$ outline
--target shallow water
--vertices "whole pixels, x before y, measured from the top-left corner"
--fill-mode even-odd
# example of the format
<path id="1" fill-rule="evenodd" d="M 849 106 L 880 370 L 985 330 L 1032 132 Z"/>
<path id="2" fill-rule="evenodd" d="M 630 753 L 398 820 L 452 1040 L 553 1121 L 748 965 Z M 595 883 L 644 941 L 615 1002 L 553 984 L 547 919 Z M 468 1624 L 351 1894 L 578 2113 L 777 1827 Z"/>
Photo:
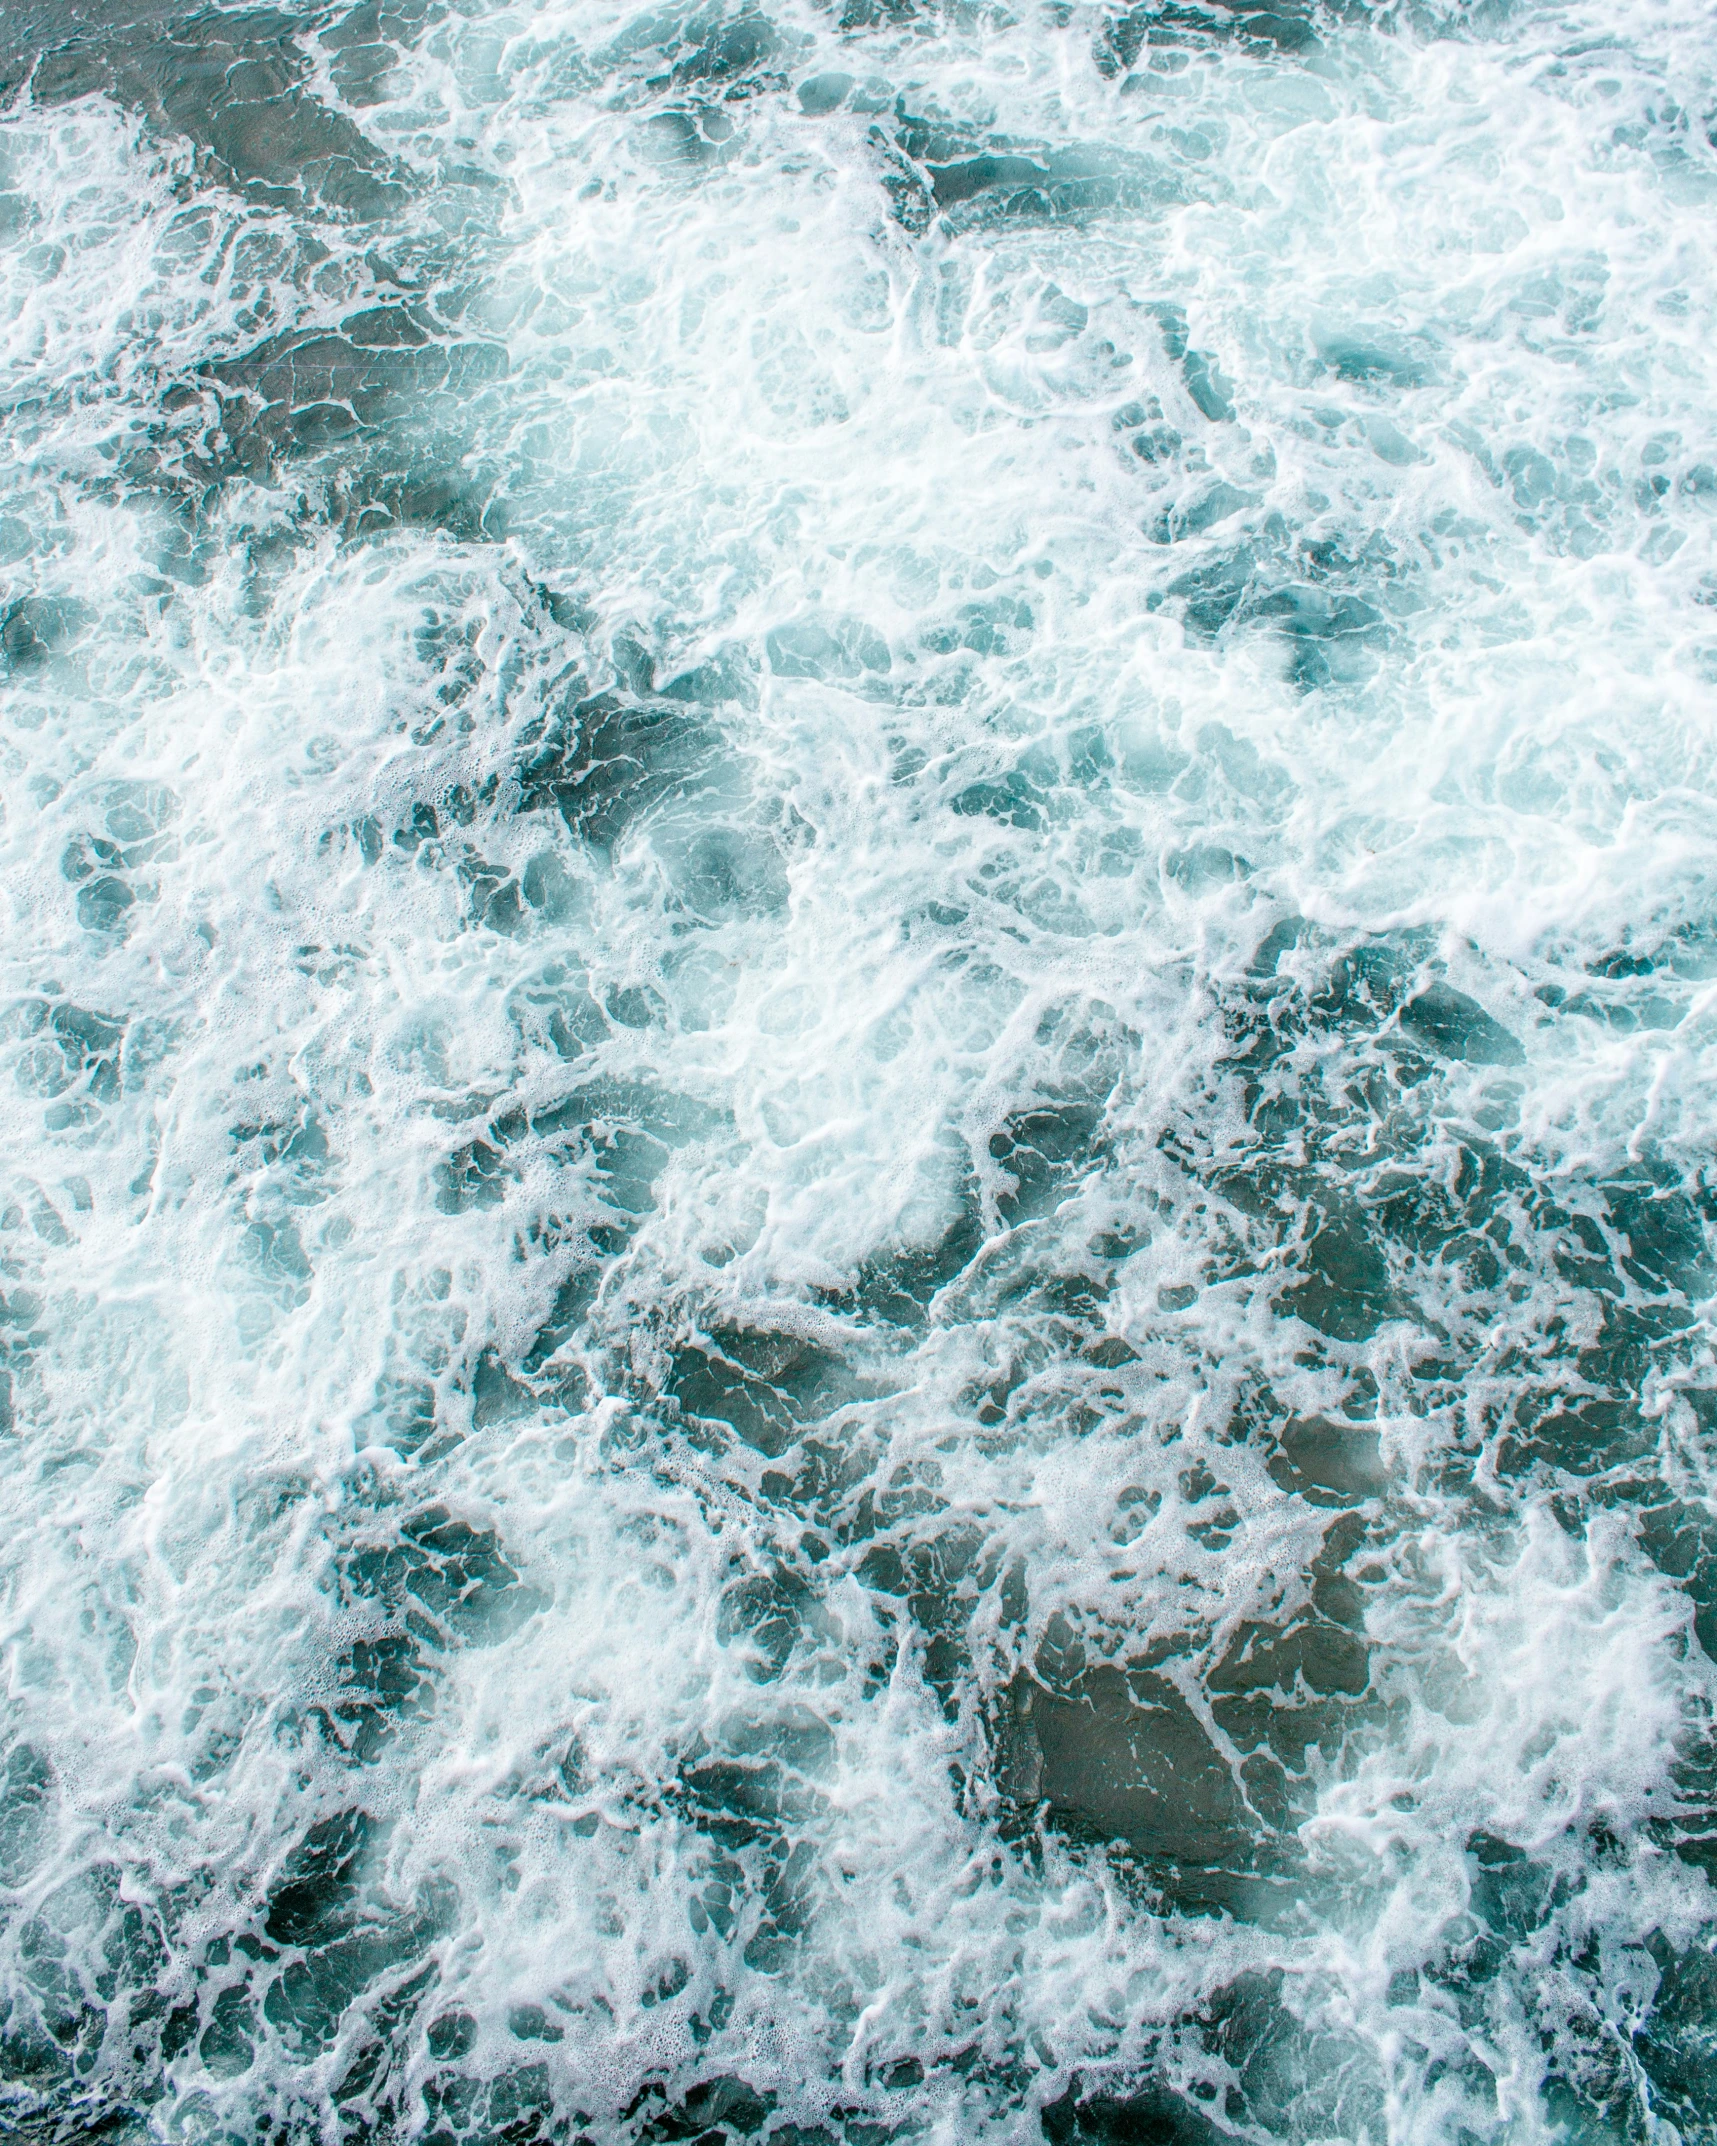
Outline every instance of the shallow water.
<path id="1" fill-rule="evenodd" d="M 0 15 L 0 715 L 3 1776 L 0 1780 L 0 2119 L 25 2140 L 621 2142 L 1686 2142 L 1717 2139 L 1717 1365 L 1708 1324 L 1717 1124 L 1717 53 L 1709 11 L 1670 0 L 1409 8 L 850 4 L 226 7 L 46 0 Z"/>

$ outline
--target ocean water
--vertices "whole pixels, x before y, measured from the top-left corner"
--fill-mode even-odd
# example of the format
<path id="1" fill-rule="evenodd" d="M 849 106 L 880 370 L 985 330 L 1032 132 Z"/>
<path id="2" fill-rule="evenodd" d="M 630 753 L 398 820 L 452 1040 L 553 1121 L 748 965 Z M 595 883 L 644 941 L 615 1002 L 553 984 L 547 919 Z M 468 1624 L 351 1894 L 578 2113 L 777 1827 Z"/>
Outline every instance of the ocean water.
<path id="1" fill-rule="evenodd" d="M 850 2146 L 1668 2145 L 1717 2140 L 1717 1271 L 1717 17 L 1694 0 L 1092 5 L 1089 0 L 330 0 L 316 6 L 29 0 L 0 15 L 0 2130 L 23 2141 Z"/>

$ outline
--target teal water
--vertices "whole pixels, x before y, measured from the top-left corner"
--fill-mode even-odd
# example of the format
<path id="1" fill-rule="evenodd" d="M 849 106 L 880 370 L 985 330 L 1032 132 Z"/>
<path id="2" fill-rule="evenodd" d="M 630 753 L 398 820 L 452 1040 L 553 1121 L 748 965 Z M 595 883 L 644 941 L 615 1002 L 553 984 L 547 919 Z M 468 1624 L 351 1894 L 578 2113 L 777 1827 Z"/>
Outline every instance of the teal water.
<path id="1" fill-rule="evenodd" d="M 892 0 L 189 8 L 180 0 L 41 0 L 0 14 L 0 2126 L 24 2141 L 860 2146 L 1552 2145 L 1717 2141 L 1717 1274 L 1717 48 L 1710 11 L 1678 0 L 1367 7 Z"/>

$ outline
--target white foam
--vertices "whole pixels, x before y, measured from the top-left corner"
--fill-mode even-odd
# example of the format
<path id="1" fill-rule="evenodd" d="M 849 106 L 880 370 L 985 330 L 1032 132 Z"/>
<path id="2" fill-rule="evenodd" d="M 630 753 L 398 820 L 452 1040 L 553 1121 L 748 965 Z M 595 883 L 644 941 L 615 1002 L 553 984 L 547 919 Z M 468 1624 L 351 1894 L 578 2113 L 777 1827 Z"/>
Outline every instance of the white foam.
<path id="1" fill-rule="evenodd" d="M 1106 1858 L 1008 1833 L 983 1786 L 994 1710 L 1059 1613 L 1094 1658 L 1169 1640 L 1207 1678 L 1248 1621 L 1307 1601 L 1326 1514 L 1231 1439 L 1228 1415 L 1255 1373 L 1285 1417 L 1339 1406 L 1268 1290 L 1283 1251 L 1176 1162 L 1242 1153 L 1216 1061 L 1255 948 L 1280 917 L 1337 935 L 1424 929 L 1420 982 L 1443 970 L 1525 1049 L 1503 1120 L 1515 1155 L 1581 1186 L 1660 1152 L 1685 1172 L 1711 1133 L 1710 986 L 1696 975 L 1593 983 L 1583 965 L 1709 917 L 1711 68 L 1696 16 L 1543 9 L 1469 36 L 1332 28 L 1310 61 L 1236 44 L 1108 81 L 1090 63 L 1097 21 L 840 34 L 809 6 L 785 24 L 793 79 L 884 77 L 912 114 L 1155 161 L 1156 195 L 1109 214 L 989 228 L 969 205 L 914 236 L 892 221 L 866 114 L 811 115 L 772 89 L 736 107 L 710 168 L 668 153 L 663 93 L 605 57 L 625 10 L 525 13 L 441 27 L 388 80 L 392 102 L 356 116 L 442 185 L 381 234 L 257 210 L 97 98 L 4 122 L 13 190 L 0 305 L 7 601 L 83 606 L 7 683 L 1 835 L 10 1080 L 2 1103 L 18 1464 L 7 1473 L 6 1680 L 15 1730 L 53 1769 L 53 1830 L 41 1836 L 5 1937 L 8 1974 L 32 1985 L 20 1933 L 68 1917 L 67 1954 L 90 1970 L 104 1940 L 98 1866 L 154 1913 L 171 1893 L 165 1986 L 182 1999 L 199 1945 L 257 1921 L 312 1820 L 357 1802 L 390 1823 L 371 1906 L 403 1918 L 436 1880 L 459 1906 L 411 1955 L 465 2008 L 478 2071 L 545 2061 L 558 2106 L 601 2127 L 657 2080 L 740 2073 L 806 2124 L 842 2097 L 913 2109 L 934 2136 L 1033 2136 L 1037 2108 L 1082 2075 L 1219 2065 L 1163 2031 L 1246 1971 L 1284 1975 L 1316 2071 L 1365 2057 L 1378 2097 L 1298 2135 L 1547 2137 L 1531 1978 L 1593 1934 L 1686 1947 L 1708 1926 L 1705 1882 L 1644 1831 L 1710 1706 L 1679 1594 L 1616 1515 L 1551 1518 L 1547 1490 L 1436 1487 L 1461 1445 L 1454 1409 L 1414 1417 L 1408 1321 L 1381 1321 L 1370 1347 L 1400 1523 L 1385 1584 L 1368 1592 L 1375 1700 L 1315 1765 L 1310 1874 L 1295 1927 L 1155 1914 Z M 862 1539 L 783 1674 L 760 1683 L 722 1620 L 723 1590 L 792 1549 L 749 1449 L 700 1454 L 642 1399 L 697 1318 L 788 1329 L 847 1353 L 872 1382 L 829 1421 L 875 1493 L 922 1492 L 928 1534 L 970 1529 L 974 1663 L 952 1711 L 898 1602 L 861 1584 Z M 339 457 L 228 481 L 189 541 L 185 473 L 208 403 L 166 406 L 197 366 L 244 354 L 264 330 L 326 330 L 423 273 L 448 338 L 504 350 L 489 382 L 420 421 L 445 467 L 506 495 L 511 533 L 337 535 Z M 434 1669 L 434 1710 L 345 1772 L 314 1722 L 375 1604 L 341 1594 L 340 1559 L 426 1502 L 491 1530 L 539 1605 L 501 1644 L 452 1646 Z M 472 1427 L 469 1388 L 486 1349 L 516 1368 L 564 1279 L 603 1186 L 589 1150 L 526 1143 L 490 1203 L 451 1213 L 439 1169 L 509 1104 L 541 1111 L 575 1086 L 681 1098 L 636 1229 L 568 1354 L 615 1397 Z M 727 664 L 705 759 L 679 796 L 581 850 L 551 811 L 514 817 L 525 730 L 638 644 L 658 683 Z M 1455 1944 L 1479 1831 L 1583 1885 L 1520 1942 L 1479 2023 L 1387 1991 Z M 1362 598 L 1376 634 L 1331 642 L 1328 677 L 1276 623 L 1203 634 L 1174 585 L 1246 538 L 1296 586 Z M 185 2047 L 166 2102 L 192 2136 L 295 2096 L 318 2112 L 367 2030 L 361 2006 L 321 2052 L 253 2021 L 256 2062 L 226 2076 Z M 1109 1147 L 1102 1171 L 1048 1221 L 1008 1228 L 992 1138 L 1012 1113 L 1084 1086 Z M 744 1957 L 771 1910 L 768 1823 L 743 1853 L 698 1821 L 698 1765 L 793 1753 L 801 1930 Z M 1020 1292 L 1046 1241 L 1067 1249 L 1128 1217 L 1140 1224 L 1105 1314 L 1139 1359 L 1107 1391 Z M 958 1222 L 968 1177 L 995 1244 L 923 1333 L 864 1334 L 828 1292 Z M 575 1067 L 510 1011 L 541 991 L 647 992 Z M 473 924 L 472 859 L 517 875 L 551 851 L 568 883 L 513 936 Z M 43 1007 L 125 1023 L 101 1092 L 56 1091 Z M 67 846 L 87 837 L 137 850 L 123 932 L 91 928 Z M 1562 1284 L 1497 1295 L 1487 1378 L 1534 1345 Z M 385 1424 L 378 1380 L 422 1380 L 460 1441 L 408 1441 Z M 1203 416 L 1153 307 L 1178 306 L 1237 415 Z M 1201 1541 L 1196 1458 L 1235 1502 L 1225 1540 Z M 1456 1117 L 1501 1075 L 1456 1068 L 1437 1105 Z M 495 177 L 461 235 L 450 166 Z M 1679 1495 L 1708 1499 L 1709 1455 L 1680 1449 Z M 1153 425 L 1182 435 L 1178 459 L 1146 461 L 1129 443 Z M 509 2008 L 537 2003 L 560 2042 L 521 2043 Z M 994 1575 L 1029 1575 L 1023 1624 L 1004 1619 Z M 393 839 L 429 803 L 440 831 L 411 850 Z M 1632 1850 L 1613 1868 L 1588 1847 L 1595 1820 Z M 1591 1014 L 1552 1013 L 1545 987 L 1595 994 Z M 928 2080 L 890 2098 L 888 2068 L 918 2058 Z M 998 1424 L 973 1393 L 1019 1373 Z"/>

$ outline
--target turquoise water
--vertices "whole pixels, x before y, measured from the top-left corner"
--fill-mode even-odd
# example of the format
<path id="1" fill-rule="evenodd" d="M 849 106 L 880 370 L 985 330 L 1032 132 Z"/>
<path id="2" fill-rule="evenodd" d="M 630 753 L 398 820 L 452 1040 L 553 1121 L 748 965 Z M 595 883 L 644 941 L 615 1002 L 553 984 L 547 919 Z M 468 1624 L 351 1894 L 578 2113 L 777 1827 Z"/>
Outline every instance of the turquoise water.
<path id="1" fill-rule="evenodd" d="M 1710 11 L 1671 0 L 1422 8 L 801 0 L 685 8 L 57 0 L 0 14 L 0 1501 L 0 2123 L 26 2141 L 1162 2146 L 1717 2140 L 1717 1275 L 1717 47 Z"/>

